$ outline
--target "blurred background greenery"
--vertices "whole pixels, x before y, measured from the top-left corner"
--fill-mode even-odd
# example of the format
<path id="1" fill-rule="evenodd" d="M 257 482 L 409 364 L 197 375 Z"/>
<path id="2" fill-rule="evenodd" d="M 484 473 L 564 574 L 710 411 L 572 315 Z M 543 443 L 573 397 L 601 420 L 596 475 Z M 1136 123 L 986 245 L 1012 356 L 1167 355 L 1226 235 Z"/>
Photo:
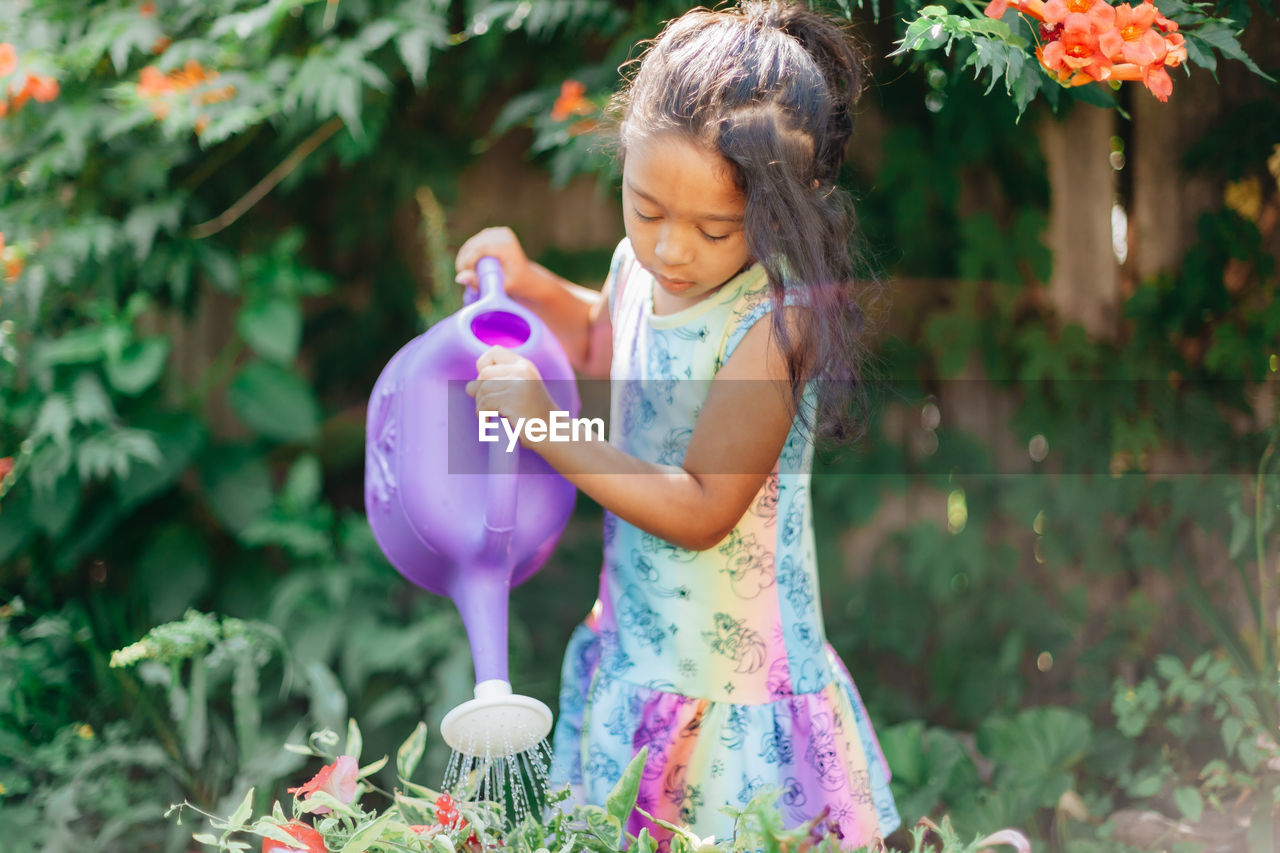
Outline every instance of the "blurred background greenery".
<path id="1" fill-rule="evenodd" d="M 622 230 L 609 158 L 590 125 L 636 43 L 690 5 L 672 0 L 382 0 L 38 3 L 0 9 L 0 104 L 0 760 L 0 827 L 27 850 L 186 850 L 192 829 L 162 818 L 182 798 L 225 814 L 255 785 L 263 801 L 314 770 L 281 746 L 357 718 L 369 756 L 392 752 L 422 718 L 432 726 L 472 689 L 469 654 L 453 606 L 407 585 L 381 557 L 362 514 L 364 403 L 378 371 L 400 346 L 460 304 L 451 266 L 455 246 L 484 224 L 512 224 L 535 257 L 569 277 L 598 286 Z M 828 632 L 859 683 L 888 754 L 904 819 L 947 813 L 963 833 L 1017 825 L 1054 850 L 1275 850 L 1280 751 L 1276 661 L 1280 463 L 1276 460 L 1280 314 L 1280 99 L 1274 85 L 1235 62 L 1201 62 L 1162 106 L 1140 89 L 1045 90 L 1022 115 L 1007 95 L 973 79 L 966 53 L 886 60 L 919 2 L 851 9 L 873 72 L 843 180 L 856 197 L 868 262 L 888 286 L 867 440 L 824 459 L 814 485 Z M 518 688 L 555 706 L 562 647 L 594 598 L 601 554 L 599 508 L 583 499 L 551 563 L 513 595 L 512 656 Z M 1280 41 L 1273 4 L 1235 1 L 1214 7 L 1234 20 L 1248 55 L 1275 77 Z M 438 784 L 448 752 L 434 736 L 419 778 Z M 113 668 L 110 655 L 159 626 L 147 642 Z"/>

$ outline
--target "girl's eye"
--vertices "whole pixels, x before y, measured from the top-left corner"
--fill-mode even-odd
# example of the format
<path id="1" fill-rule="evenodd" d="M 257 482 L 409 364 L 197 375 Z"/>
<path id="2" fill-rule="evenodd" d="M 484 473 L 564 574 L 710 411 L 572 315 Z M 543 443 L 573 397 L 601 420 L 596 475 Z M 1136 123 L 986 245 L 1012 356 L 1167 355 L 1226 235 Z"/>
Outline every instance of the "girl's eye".
<path id="1" fill-rule="evenodd" d="M 652 216 L 648 216 L 642 213 L 639 209 L 633 208 L 633 211 L 638 218 L 643 221 L 655 221 L 661 217 L 656 215 Z"/>
<path id="2" fill-rule="evenodd" d="M 709 234 L 705 232 L 701 232 L 704 237 L 708 240 L 714 243 L 722 241 L 728 238 L 729 235 L 723 235 L 717 236 Z"/>

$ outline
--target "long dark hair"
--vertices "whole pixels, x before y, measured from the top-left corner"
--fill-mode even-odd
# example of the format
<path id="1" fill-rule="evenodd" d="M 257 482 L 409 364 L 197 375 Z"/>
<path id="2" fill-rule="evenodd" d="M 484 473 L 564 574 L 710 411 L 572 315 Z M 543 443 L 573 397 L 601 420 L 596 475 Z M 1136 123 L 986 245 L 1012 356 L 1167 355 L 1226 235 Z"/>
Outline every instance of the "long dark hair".
<path id="1" fill-rule="evenodd" d="M 721 155 L 731 165 L 738 188 L 745 197 L 744 231 L 751 256 L 765 269 L 776 307 L 791 292 L 808 308 L 788 323 L 782 310 L 772 311 L 772 332 L 786 359 L 794 407 L 821 437 L 840 441 L 858 436 L 866 426 L 853 405 L 865 401 L 863 374 L 867 320 L 864 303 L 881 289 L 872 274 L 861 270 L 854 244 L 855 220 L 851 198 L 836 184 L 852 129 L 852 110 L 864 84 L 863 60 L 847 29 L 802 5 L 766 0 L 751 0 L 718 12 L 699 7 L 670 22 L 633 65 L 636 70 L 613 101 L 619 155 L 625 158 L 629 141 L 675 131 Z M 804 384 L 818 381 L 817 411 L 801 405 Z"/>

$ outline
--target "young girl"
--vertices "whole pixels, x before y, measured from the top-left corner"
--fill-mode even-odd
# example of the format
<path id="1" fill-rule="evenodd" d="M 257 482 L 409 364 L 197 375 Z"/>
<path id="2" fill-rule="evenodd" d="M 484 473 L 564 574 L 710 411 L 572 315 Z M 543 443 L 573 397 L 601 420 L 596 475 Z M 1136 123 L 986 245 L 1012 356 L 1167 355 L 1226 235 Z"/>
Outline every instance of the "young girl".
<path id="1" fill-rule="evenodd" d="M 510 229 L 486 229 L 467 241 L 456 256 L 460 282 L 474 287 L 476 260 L 488 254 L 501 260 L 509 293 L 536 312 L 556 334 L 579 373 L 612 379 L 610 441 L 526 444 L 605 508 L 604 559 L 598 602 L 572 638 L 565 658 L 552 782 L 570 784 L 584 801 L 601 804 L 634 754 L 649 747 L 637 805 L 654 816 L 721 839 L 733 837 L 733 820 L 722 812 L 772 788 L 781 789 L 780 806 L 792 825 L 823 815 L 849 846 L 864 845 L 898 827 L 887 767 L 853 682 L 825 639 L 817 586 L 809 484 L 815 434 L 848 432 L 850 396 L 857 387 L 861 316 L 854 298 L 848 200 L 835 184 L 852 127 L 849 115 L 861 83 L 859 60 L 839 26 L 802 6 L 749 1 L 729 11 L 694 10 L 671 22 L 649 48 L 619 101 L 625 229 L 601 293 L 572 284 L 528 260 Z M 497 346 L 480 358 L 470 390 L 480 408 L 514 418 L 547 418 L 554 405 L 532 364 Z M 628 828 L 666 840 L 670 834 L 636 813 Z"/>

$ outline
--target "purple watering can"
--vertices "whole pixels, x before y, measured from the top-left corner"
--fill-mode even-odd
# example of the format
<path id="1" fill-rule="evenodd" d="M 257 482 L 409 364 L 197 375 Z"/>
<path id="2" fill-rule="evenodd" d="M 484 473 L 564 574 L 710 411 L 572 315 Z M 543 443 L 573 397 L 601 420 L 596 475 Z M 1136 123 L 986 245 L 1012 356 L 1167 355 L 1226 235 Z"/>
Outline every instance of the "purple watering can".
<path id="1" fill-rule="evenodd" d="M 548 558 L 572 511 L 576 489 L 536 454 L 512 447 L 500 428 L 497 441 L 481 442 L 475 402 L 465 391 L 466 382 L 476 377 L 476 359 L 492 345 L 501 345 L 534 362 L 546 382 L 557 408 L 577 417 L 580 406 L 572 368 L 554 336 L 535 315 L 506 296 L 500 262 L 489 256 L 478 262 L 479 297 L 406 344 L 387 364 L 374 386 L 367 414 L 365 488 L 366 513 L 378 544 L 394 567 L 415 585 L 452 599 L 464 622 L 475 666 L 475 698 L 448 712 L 441 725 L 441 735 L 455 752 L 473 756 L 515 755 L 538 745 L 551 729 L 551 712 L 539 700 L 511 693 L 507 659 L 509 590 L 532 575 Z"/>

